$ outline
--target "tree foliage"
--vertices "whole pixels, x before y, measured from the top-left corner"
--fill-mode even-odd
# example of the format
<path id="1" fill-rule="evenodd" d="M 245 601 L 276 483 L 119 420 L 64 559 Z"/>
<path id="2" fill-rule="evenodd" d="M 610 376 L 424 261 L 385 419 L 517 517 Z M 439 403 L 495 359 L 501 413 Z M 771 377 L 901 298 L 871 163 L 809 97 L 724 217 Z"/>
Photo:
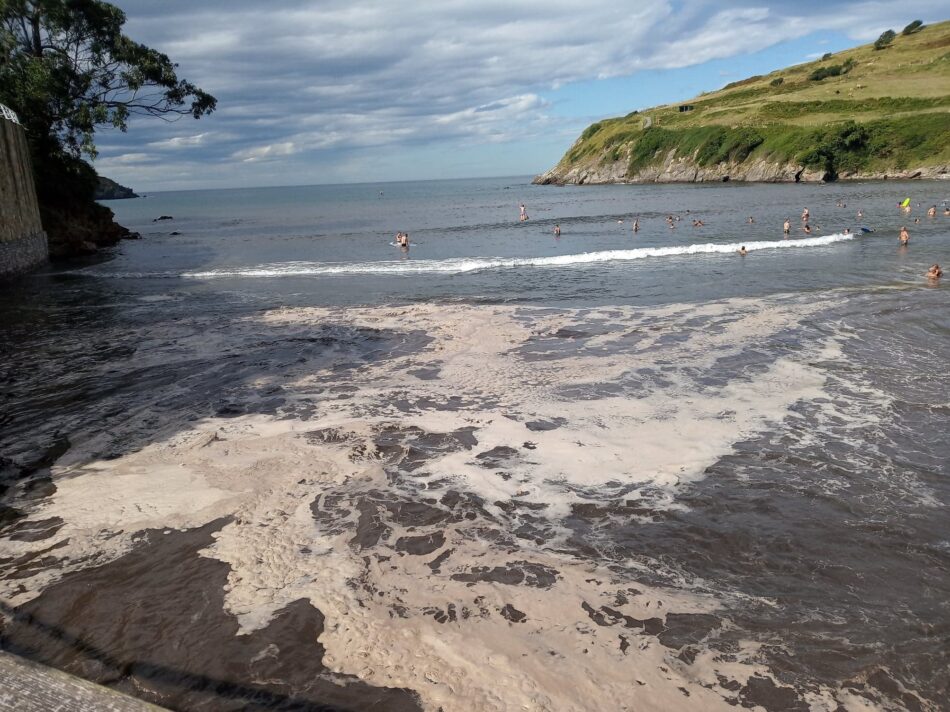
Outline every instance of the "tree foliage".
<path id="1" fill-rule="evenodd" d="M 896 37 L 896 33 L 892 30 L 888 29 L 880 35 L 878 39 L 875 41 L 873 46 L 875 50 L 880 50 L 884 49 L 891 44 Z"/>
<path id="2" fill-rule="evenodd" d="M 915 20 L 909 24 L 902 30 L 901 34 L 906 36 L 912 34 L 921 30 L 924 26 L 921 20 Z"/>
<path id="3" fill-rule="evenodd" d="M 18 112 L 32 142 L 45 141 L 47 151 L 61 150 L 77 158 L 82 154 L 95 157 L 94 133 L 97 127 L 110 126 L 125 131 L 130 117 L 136 114 L 172 119 L 186 114 L 198 118 L 215 110 L 216 98 L 176 75 L 176 65 L 164 54 L 133 41 L 121 32 L 127 17 L 117 6 L 98 0 L 0 0 L 0 99 Z"/>

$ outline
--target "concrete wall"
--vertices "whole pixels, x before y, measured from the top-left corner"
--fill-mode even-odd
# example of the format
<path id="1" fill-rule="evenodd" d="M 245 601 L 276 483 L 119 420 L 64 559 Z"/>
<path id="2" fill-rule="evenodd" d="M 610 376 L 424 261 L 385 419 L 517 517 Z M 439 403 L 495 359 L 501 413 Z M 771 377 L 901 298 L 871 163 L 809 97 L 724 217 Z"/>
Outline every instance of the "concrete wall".
<path id="1" fill-rule="evenodd" d="M 5 107 L 0 107 L 4 110 L 0 115 L 0 278 L 28 270 L 47 261 L 48 257 L 47 237 L 43 230 L 34 185 L 29 150 L 24 130 L 15 120 L 15 116 Z"/>

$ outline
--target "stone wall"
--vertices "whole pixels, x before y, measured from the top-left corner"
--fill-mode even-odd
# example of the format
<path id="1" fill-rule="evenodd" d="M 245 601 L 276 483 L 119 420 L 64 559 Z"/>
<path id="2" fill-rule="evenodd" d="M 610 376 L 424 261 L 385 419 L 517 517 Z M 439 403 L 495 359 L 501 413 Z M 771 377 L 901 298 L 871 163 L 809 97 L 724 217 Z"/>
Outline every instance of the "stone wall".
<path id="1" fill-rule="evenodd" d="M 0 106 L 0 208 L 0 278 L 28 270 L 47 261 L 48 257 L 47 237 L 43 229 L 34 184 L 29 150 L 24 130 L 16 121 L 15 115 L 7 108 Z"/>

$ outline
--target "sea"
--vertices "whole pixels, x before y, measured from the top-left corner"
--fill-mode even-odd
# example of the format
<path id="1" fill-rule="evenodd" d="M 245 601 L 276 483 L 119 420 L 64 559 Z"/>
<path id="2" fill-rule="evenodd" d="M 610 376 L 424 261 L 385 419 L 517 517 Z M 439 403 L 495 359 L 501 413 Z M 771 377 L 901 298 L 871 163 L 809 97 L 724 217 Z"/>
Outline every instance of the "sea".
<path id="1" fill-rule="evenodd" d="M 924 275 L 935 262 L 950 268 L 950 182 L 537 186 L 525 177 L 151 193 L 138 199 L 107 202 L 120 223 L 142 235 L 93 258 L 48 267 L 3 287 L 0 310 L 0 648 L 175 710 L 530 711 L 765 709 L 769 711 L 950 710 L 950 284 Z M 396 232 L 409 233 L 408 249 L 396 245 Z"/>

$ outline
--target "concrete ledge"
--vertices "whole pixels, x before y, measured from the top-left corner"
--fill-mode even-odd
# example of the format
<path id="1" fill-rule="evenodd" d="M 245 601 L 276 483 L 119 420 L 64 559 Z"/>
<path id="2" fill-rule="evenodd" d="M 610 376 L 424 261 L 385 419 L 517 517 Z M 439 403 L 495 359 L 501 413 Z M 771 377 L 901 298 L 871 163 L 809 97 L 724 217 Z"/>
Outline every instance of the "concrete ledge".
<path id="1" fill-rule="evenodd" d="M 0 242 L 0 277 L 7 277 L 26 272 L 47 262 L 49 258 L 47 236 L 44 230 L 16 240 Z"/>
<path id="2" fill-rule="evenodd" d="M 0 651 L 0 712 L 88 712 L 93 710 L 104 712 L 166 712 L 164 709 L 52 668 Z"/>

